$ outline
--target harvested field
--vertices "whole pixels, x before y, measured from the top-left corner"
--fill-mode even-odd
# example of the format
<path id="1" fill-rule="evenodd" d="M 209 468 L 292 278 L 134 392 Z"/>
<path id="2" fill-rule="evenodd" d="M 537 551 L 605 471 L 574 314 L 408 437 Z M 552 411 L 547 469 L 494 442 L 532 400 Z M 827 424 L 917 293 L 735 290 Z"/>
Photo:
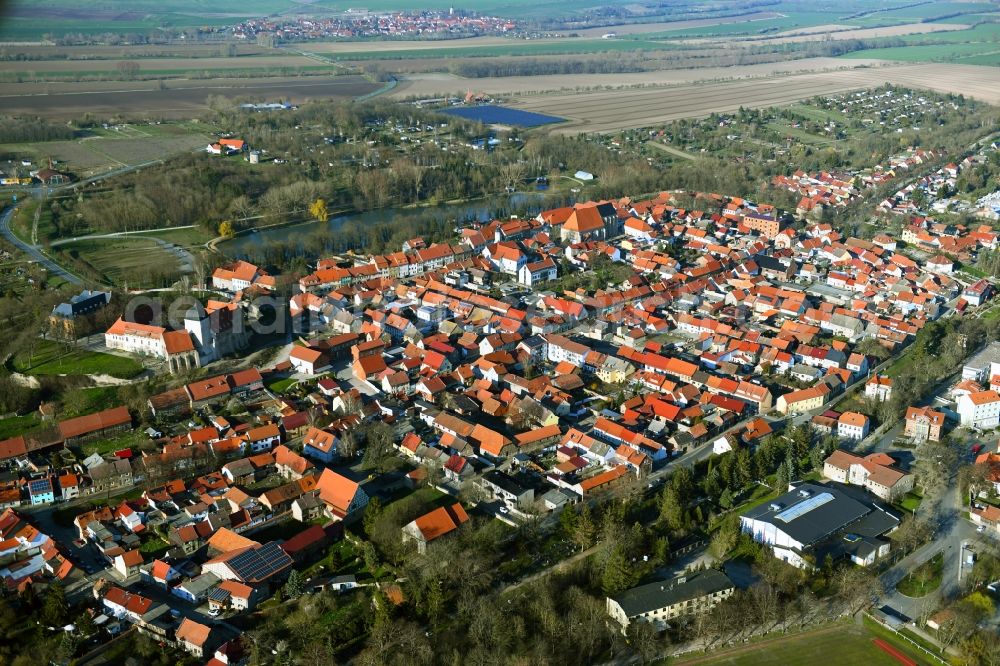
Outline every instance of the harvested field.
<path id="1" fill-rule="evenodd" d="M 156 82 L 124 82 L 5 84 L 0 99 L 0 113 L 36 115 L 51 118 L 76 118 L 88 112 L 105 118 L 127 115 L 150 118 L 189 118 L 201 115 L 207 108 L 206 99 L 217 94 L 229 98 L 245 98 L 258 101 L 272 101 L 283 100 L 298 104 L 311 99 L 350 99 L 375 91 L 379 86 L 359 76 L 315 77 L 277 77 L 265 79 L 243 79 L 177 80 L 166 81 L 162 87 Z"/>
<path id="2" fill-rule="evenodd" d="M 186 58 L 149 58 L 132 60 L 139 66 L 138 77 L 144 73 L 160 71 L 179 71 L 267 69 L 314 67 L 321 64 L 317 60 L 298 55 L 214 57 Z M 119 61 L 110 59 L 66 60 L 0 61 L 0 72 L 89 73 L 102 73 L 117 75 Z"/>
<path id="3" fill-rule="evenodd" d="M 791 61 L 742 66 L 668 70 L 634 73 L 552 75 L 532 76 L 498 77 L 486 79 L 467 79 L 459 77 L 424 76 L 404 78 L 389 95 L 396 98 L 425 97 L 437 97 L 452 94 L 463 94 L 470 88 L 493 95 L 512 95 L 554 91 L 606 87 L 613 88 L 673 85 L 699 81 L 728 80 L 767 76 L 776 74 L 830 70 L 844 70 L 846 64 L 850 68 L 883 64 L 876 60 L 824 58 L 810 58 Z"/>
<path id="4" fill-rule="evenodd" d="M 533 112 L 563 116 L 571 121 L 551 130 L 558 133 L 604 132 L 655 125 L 679 118 L 703 116 L 713 112 L 731 112 L 743 107 L 765 107 L 786 104 L 814 96 L 877 86 L 890 82 L 895 84 L 948 92 L 970 94 L 989 103 L 1000 103 L 1000 80 L 991 69 L 971 66 L 951 65 L 914 65 L 886 68 L 875 68 L 802 74 L 747 80 L 656 88 L 588 92 L 556 93 L 522 98 L 513 105 Z"/>

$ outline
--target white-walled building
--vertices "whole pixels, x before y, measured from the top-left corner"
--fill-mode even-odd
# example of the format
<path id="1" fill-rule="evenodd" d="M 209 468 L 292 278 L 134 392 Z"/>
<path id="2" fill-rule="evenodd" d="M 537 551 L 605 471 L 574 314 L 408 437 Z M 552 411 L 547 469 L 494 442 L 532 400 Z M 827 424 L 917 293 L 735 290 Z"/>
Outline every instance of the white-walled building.
<path id="1" fill-rule="evenodd" d="M 956 407 L 960 417 L 961 426 L 983 429 L 989 429 L 996 428 L 1000 422 L 1000 395 L 993 389 L 960 395 L 956 401 Z"/>
<path id="2" fill-rule="evenodd" d="M 650 622 L 660 629 L 665 629 L 669 621 L 679 617 L 707 613 L 734 593 L 736 587 L 726 574 L 713 568 L 685 574 L 670 580 L 652 582 L 607 598 L 607 609 L 609 614 L 624 630 L 634 621 Z"/>
<path id="3" fill-rule="evenodd" d="M 841 483 L 862 486 L 878 497 L 886 501 L 893 502 L 912 490 L 914 482 L 913 475 L 896 468 L 894 459 L 884 453 L 874 453 L 863 457 L 838 449 L 833 452 L 825 461 L 823 471 L 824 477 Z"/>
<path id="4" fill-rule="evenodd" d="M 771 548 L 774 556 L 799 568 L 810 568 L 820 565 L 829 553 L 834 559 L 847 558 L 858 565 L 866 566 L 888 554 L 891 545 L 882 537 L 898 527 L 900 519 L 873 502 L 863 500 L 860 494 L 848 493 L 846 488 L 806 483 L 766 504 L 750 509 L 741 515 L 741 529 L 756 541 Z"/>
<path id="5" fill-rule="evenodd" d="M 870 422 L 869 418 L 865 415 L 855 412 L 843 412 L 838 419 L 837 434 L 839 438 L 859 441 L 863 439 L 868 435 Z"/>

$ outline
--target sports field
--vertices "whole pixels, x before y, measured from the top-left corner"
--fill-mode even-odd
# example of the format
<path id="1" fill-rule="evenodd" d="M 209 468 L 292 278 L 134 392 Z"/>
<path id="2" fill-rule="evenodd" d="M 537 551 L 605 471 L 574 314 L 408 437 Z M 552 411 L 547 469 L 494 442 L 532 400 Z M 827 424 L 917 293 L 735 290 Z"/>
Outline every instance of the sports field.
<path id="1" fill-rule="evenodd" d="M 775 639 L 733 650 L 726 653 L 670 662 L 679 666 L 814 666 L 818 664 L 872 666 L 901 666 L 900 662 L 875 645 L 873 640 L 884 636 L 877 636 L 865 627 L 853 625 L 840 624 L 797 635 Z M 922 665 L 926 663 L 894 640 L 891 645 L 916 663 Z"/>

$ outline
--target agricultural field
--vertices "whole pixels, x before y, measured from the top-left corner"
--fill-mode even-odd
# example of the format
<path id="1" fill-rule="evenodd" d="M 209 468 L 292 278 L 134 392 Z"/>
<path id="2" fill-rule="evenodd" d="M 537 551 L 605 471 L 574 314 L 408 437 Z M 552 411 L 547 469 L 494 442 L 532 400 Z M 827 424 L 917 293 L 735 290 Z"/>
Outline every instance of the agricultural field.
<path id="1" fill-rule="evenodd" d="M 951 43 L 949 44 L 917 45 L 912 46 L 871 49 L 856 54 L 863 57 L 906 62 L 946 62 L 966 64 L 983 64 L 971 60 L 1000 53 L 1000 44 Z M 855 54 L 850 54 L 844 57 L 851 57 Z"/>
<path id="2" fill-rule="evenodd" d="M 89 113 L 96 117 L 113 119 L 128 115 L 159 119 L 190 119 L 200 117 L 208 108 L 209 96 L 219 96 L 257 101 L 283 100 L 298 104 L 312 99 L 351 99 L 376 91 L 380 86 L 362 77 L 348 76 L 272 77 L 264 79 L 246 78 L 222 78 L 125 82 L 84 82 L 4 84 L 0 100 L 0 113 L 15 115 L 25 114 L 57 119 L 73 119 Z"/>
<path id="3" fill-rule="evenodd" d="M 1000 23 L 984 23 L 965 30 L 949 31 L 921 35 L 909 34 L 899 38 L 908 45 L 863 50 L 846 54 L 841 58 L 875 58 L 908 62 L 952 62 L 964 64 L 991 65 L 997 64 L 997 59 L 990 57 L 1000 52 Z"/>
<path id="4" fill-rule="evenodd" d="M 150 237 L 130 236 L 76 241 L 60 245 L 58 249 L 61 260 L 67 260 L 71 267 L 79 268 L 105 285 L 133 288 L 152 288 L 169 286 L 182 271 L 182 263 L 176 251 L 169 250 L 163 242 Z"/>
<path id="5" fill-rule="evenodd" d="M 737 15 L 706 19 L 697 19 L 650 23 L 645 22 L 562 31 L 562 34 L 572 34 L 581 37 L 601 37 L 606 34 L 613 33 L 620 37 L 627 35 L 640 35 L 645 33 L 684 29 L 702 28 L 711 26 L 767 20 L 781 17 L 783 15 L 769 11 L 762 11 Z"/>
<path id="6" fill-rule="evenodd" d="M 598 74 L 577 74 L 495 77 L 473 80 L 447 74 L 432 73 L 402 77 L 396 87 L 386 96 L 401 99 L 461 95 L 471 88 L 493 96 L 514 96 L 556 91 L 567 91 L 600 88 L 619 88 L 679 85 L 696 82 L 725 81 L 829 70 L 845 71 L 885 63 L 871 59 L 846 60 L 837 58 L 810 58 L 794 61 L 723 67 L 711 67 L 692 69 L 661 70 L 653 72 Z"/>
<path id="7" fill-rule="evenodd" d="M 926 662 L 904 647 L 902 641 L 891 640 L 880 632 L 876 635 L 870 628 L 853 625 L 840 624 L 835 626 L 760 642 L 732 650 L 722 655 L 678 660 L 674 663 L 681 666 L 808 666 L 830 660 L 830 655 L 836 655 L 836 663 L 851 664 L 864 664 L 868 666 L 899 666 L 900 662 L 875 645 L 876 638 L 889 641 L 891 646 L 920 665 Z"/>
<path id="8" fill-rule="evenodd" d="M 825 30 L 817 30 L 811 29 L 794 35 L 767 37 L 758 39 L 732 42 L 736 45 L 757 46 L 764 44 L 783 44 L 833 40 L 889 38 L 911 35 L 922 35 L 939 33 L 967 31 L 970 26 L 965 24 L 955 23 L 916 23 L 870 28 L 853 28 L 849 26 L 830 26 Z"/>
<path id="9" fill-rule="evenodd" d="M 0 45 L 0 57 L 5 59 L 18 55 L 29 61 L 40 60 L 117 60 L 136 58 L 141 61 L 148 58 L 195 58 L 238 57 L 273 54 L 273 49 L 248 43 L 174 43 L 169 44 L 117 45 L 64 45 L 32 44 Z"/>
<path id="10" fill-rule="evenodd" d="M 236 72 L 254 72 L 266 75 L 269 71 L 275 74 L 311 71 L 330 72 L 334 66 L 302 55 L 280 54 L 230 57 L 163 57 L 131 58 L 126 61 L 107 59 L 63 59 L 16 61 L 0 61 L 0 80 L 10 81 L 99 77 L 110 79 L 138 79 L 150 77 L 163 77 L 206 76 L 217 72 L 224 76 Z M 126 75 L 120 69 L 123 62 L 132 63 L 135 69 Z"/>
<path id="11" fill-rule="evenodd" d="M 474 40 L 462 40 L 458 43 L 434 43 L 414 49 L 378 48 L 381 44 L 376 43 L 374 48 L 362 48 L 359 43 L 344 43 L 353 50 L 340 50 L 323 52 L 329 57 L 344 61 L 361 61 L 382 59 L 388 57 L 395 59 L 431 59 L 469 57 L 537 56 L 554 55 L 667 50 L 679 47 L 666 42 L 644 40 L 586 39 L 563 38 L 547 40 L 503 40 L 501 44 L 487 44 L 470 45 L 466 43 Z M 310 45 L 310 52 L 321 53 Z M 496 38 L 481 38 L 492 41 Z"/>
<path id="12" fill-rule="evenodd" d="M 1000 103 L 1000 78 L 989 68 L 955 65 L 914 65 L 886 68 L 871 68 L 712 83 L 679 85 L 674 87 L 584 92 L 559 92 L 521 97 L 514 102 L 515 107 L 543 114 L 560 114 L 571 121 L 552 129 L 558 133 L 603 132 L 650 126 L 674 119 L 703 116 L 713 112 L 733 112 L 741 107 L 754 108 L 787 104 L 814 96 L 880 86 L 886 83 L 970 95 L 989 103 Z"/>
<path id="13" fill-rule="evenodd" d="M 132 166 L 202 148 L 210 141 L 210 128 L 203 125 L 184 123 L 153 125 L 130 124 L 117 126 L 108 130 L 101 129 L 88 132 L 86 136 L 75 140 L 45 142 L 0 144 L 0 155 L 7 155 L 18 159 L 27 158 L 37 164 L 43 164 L 50 158 L 78 178 L 88 178 L 113 169 Z"/>

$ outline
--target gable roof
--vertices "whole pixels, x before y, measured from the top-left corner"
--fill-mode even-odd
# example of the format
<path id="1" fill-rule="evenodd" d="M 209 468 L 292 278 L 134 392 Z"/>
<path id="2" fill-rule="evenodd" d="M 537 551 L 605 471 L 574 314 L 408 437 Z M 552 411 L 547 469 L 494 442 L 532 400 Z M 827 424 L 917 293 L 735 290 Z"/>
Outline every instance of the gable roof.
<path id="1" fill-rule="evenodd" d="M 360 490 L 359 484 L 329 469 L 324 469 L 317 484 L 317 488 L 320 498 L 333 509 L 345 515 L 355 497 Z"/>
<path id="2" fill-rule="evenodd" d="M 210 627 L 184 617 L 176 632 L 176 636 L 178 640 L 197 646 L 203 646 L 208 639 L 211 631 Z"/>
<path id="3" fill-rule="evenodd" d="M 412 521 L 411 525 L 415 526 L 422 536 L 424 540 L 428 542 L 453 531 L 470 519 L 461 504 L 457 502 L 450 506 L 440 507 Z"/>

